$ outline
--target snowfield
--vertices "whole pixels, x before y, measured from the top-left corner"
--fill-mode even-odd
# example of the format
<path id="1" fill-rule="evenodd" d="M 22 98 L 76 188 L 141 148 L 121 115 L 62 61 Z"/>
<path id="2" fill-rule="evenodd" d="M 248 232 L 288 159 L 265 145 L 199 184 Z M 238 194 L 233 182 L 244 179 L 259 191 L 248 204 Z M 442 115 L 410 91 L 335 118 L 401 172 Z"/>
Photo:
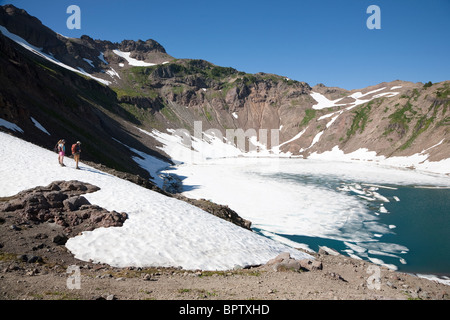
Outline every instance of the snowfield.
<path id="1" fill-rule="evenodd" d="M 265 263 L 282 252 L 290 252 L 292 257 L 299 259 L 312 257 L 291 247 L 259 235 L 216 217 L 184 202 L 154 192 L 85 165 L 81 165 L 82 170 L 74 170 L 75 165 L 72 159 L 65 157 L 66 167 L 59 167 L 57 160 L 57 154 L 4 133 L 0 133 L 0 151 L 2 158 L 0 165 L 0 197 L 11 196 L 23 190 L 40 186 L 45 186 L 56 180 L 77 180 L 94 184 L 102 189 L 96 192 L 84 195 L 90 202 L 110 210 L 127 213 L 129 217 L 121 228 L 100 228 L 69 239 L 65 246 L 79 259 L 85 261 L 92 261 L 118 267 L 134 266 L 139 267 L 159 266 L 164 267 L 181 267 L 185 269 L 224 270 L 251 265 L 257 265 Z"/>
<path id="2" fill-rule="evenodd" d="M 147 67 L 156 65 L 157 64 L 150 63 L 146 63 L 148 62 L 138 60 L 130 57 L 131 53 L 132 52 L 123 52 L 117 49 L 116 49 L 112 51 L 120 57 L 124 58 L 128 63 L 129 65 L 134 66 L 138 66 Z"/>

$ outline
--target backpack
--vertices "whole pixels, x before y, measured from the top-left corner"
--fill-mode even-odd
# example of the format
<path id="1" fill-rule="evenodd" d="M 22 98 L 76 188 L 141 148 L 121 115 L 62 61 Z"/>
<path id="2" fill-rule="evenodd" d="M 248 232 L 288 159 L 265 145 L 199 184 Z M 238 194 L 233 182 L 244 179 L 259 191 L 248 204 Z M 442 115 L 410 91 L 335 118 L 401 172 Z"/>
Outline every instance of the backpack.
<path id="1" fill-rule="evenodd" d="M 71 148 L 72 154 L 75 154 L 76 153 L 77 145 L 78 144 L 73 144 Z"/>
<path id="2" fill-rule="evenodd" d="M 62 145 L 61 147 L 59 143 L 57 143 L 54 148 L 54 151 L 57 153 L 61 152 L 62 151 L 63 151 Z"/>

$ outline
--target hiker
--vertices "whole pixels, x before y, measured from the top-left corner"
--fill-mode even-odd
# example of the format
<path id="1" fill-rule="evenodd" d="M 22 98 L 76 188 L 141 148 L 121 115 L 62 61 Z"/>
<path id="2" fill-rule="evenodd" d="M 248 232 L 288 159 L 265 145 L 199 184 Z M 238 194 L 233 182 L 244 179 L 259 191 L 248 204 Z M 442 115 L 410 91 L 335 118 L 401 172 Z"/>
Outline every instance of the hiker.
<path id="1" fill-rule="evenodd" d="M 72 153 L 74 157 L 74 159 L 76 163 L 76 169 L 80 169 L 78 165 L 80 157 L 81 149 L 81 142 L 79 141 L 77 141 L 77 143 L 72 145 Z"/>
<path id="2" fill-rule="evenodd" d="M 65 151 L 65 141 L 66 140 L 63 139 L 59 140 L 56 146 L 57 151 L 58 155 L 58 159 L 59 163 L 61 166 L 65 166 L 63 162 L 64 161 Z"/>

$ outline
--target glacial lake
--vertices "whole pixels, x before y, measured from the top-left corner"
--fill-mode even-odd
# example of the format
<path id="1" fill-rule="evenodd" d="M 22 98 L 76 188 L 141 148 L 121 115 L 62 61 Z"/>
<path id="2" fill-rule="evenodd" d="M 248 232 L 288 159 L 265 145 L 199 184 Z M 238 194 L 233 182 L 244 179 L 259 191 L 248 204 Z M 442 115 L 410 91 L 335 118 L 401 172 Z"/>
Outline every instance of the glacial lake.
<path id="1" fill-rule="evenodd" d="M 369 261 L 403 272 L 430 275 L 450 276 L 450 179 L 446 176 L 365 163 L 337 162 L 297 159 L 220 159 L 201 164 L 177 166 L 172 172 L 183 178 L 184 195 L 195 198 L 204 198 L 222 204 L 228 205 L 242 217 L 251 221 L 253 230 L 263 235 L 293 246 L 317 252 L 320 246 L 325 246 L 352 257 Z"/>

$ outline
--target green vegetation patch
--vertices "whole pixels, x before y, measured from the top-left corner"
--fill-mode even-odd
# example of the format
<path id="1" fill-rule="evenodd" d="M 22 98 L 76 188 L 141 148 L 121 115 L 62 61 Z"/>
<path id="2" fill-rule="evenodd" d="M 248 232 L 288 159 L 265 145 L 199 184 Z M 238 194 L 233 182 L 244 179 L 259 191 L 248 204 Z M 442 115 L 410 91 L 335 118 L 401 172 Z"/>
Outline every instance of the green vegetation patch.
<path id="1" fill-rule="evenodd" d="M 409 100 L 404 106 L 393 113 L 389 116 L 390 122 L 383 135 L 387 135 L 396 130 L 402 137 L 407 132 L 409 128 L 409 124 L 414 117 L 414 116 L 418 112 L 414 110 L 412 105 Z"/>
<path id="2" fill-rule="evenodd" d="M 159 67 L 157 66 L 151 66 L 149 67 L 133 67 L 129 70 L 128 79 L 132 79 L 136 82 L 140 84 L 140 85 L 147 86 L 151 84 L 151 79 L 150 81 L 149 76 Z"/>
<path id="3" fill-rule="evenodd" d="M 434 122 L 435 118 L 434 116 L 433 116 L 429 118 L 425 115 L 424 114 L 417 122 L 413 130 L 413 133 L 409 139 L 398 149 L 403 150 L 404 150 L 410 147 L 416 138 L 422 133 L 428 129 L 430 125 Z"/>
<path id="4" fill-rule="evenodd" d="M 165 118 L 171 122 L 178 122 L 178 118 L 174 112 L 166 105 L 160 110 L 161 114 L 163 114 Z"/>
<path id="5" fill-rule="evenodd" d="M 430 81 L 426 83 L 425 83 L 423 87 L 424 88 L 428 88 L 432 86 L 432 82 Z"/>
<path id="6" fill-rule="evenodd" d="M 438 89 L 437 88 L 436 94 L 437 98 L 442 99 L 448 99 L 450 94 L 450 86 L 447 82 L 444 86 Z"/>
<path id="7" fill-rule="evenodd" d="M 351 126 L 347 131 L 347 137 L 349 137 L 358 132 L 358 130 L 361 134 L 364 130 L 366 126 L 369 119 L 370 112 L 372 107 L 373 101 L 370 101 L 367 105 L 363 105 L 353 112 L 354 116 L 353 121 Z"/>
<path id="8" fill-rule="evenodd" d="M 205 105 L 204 107 L 203 110 L 206 117 L 208 121 L 212 121 L 213 119 L 212 115 L 211 114 L 207 109 Z"/>
<path id="9" fill-rule="evenodd" d="M 308 124 L 312 119 L 316 117 L 316 110 L 314 109 L 306 109 L 305 112 L 305 116 L 300 124 L 300 126 L 304 126 L 308 125 Z"/>
<path id="10" fill-rule="evenodd" d="M 179 86 L 175 86 L 171 88 L 171 90 L 174 94 L 181 95 L 184 91 L 185 89 L 183 85 Z"/>

